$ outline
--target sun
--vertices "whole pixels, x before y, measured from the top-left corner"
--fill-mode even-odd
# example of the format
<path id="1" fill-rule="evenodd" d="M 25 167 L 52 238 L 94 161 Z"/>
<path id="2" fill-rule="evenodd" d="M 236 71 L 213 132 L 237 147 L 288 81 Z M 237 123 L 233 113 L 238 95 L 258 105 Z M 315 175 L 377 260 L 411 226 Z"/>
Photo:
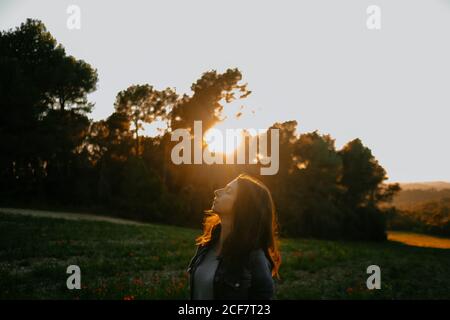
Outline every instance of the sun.
<path id="1" fill-rule="evenodd" d="M 242 129 L 229 129 L 220 128 L 223 126 L 215 126 L 207 131 L 204 136 L 204 140 L 207 145 L 208 150 L 211 152 L 225 154 L 230 154 L 234 152 L 241 144 L 243 140 L 242 133 Z"/>

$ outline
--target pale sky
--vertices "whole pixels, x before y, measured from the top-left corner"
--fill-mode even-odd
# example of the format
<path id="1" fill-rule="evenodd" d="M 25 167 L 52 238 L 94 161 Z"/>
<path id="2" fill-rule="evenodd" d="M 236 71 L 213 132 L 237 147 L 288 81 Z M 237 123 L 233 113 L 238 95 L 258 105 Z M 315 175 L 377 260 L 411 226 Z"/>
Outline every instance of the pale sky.
<path id="1" fill-rule="evenodd" d="M 450 0 L 337 0 L 282 1 L 242 0 L 238 1 L 192 0 L 123 1 L 67 0 L 0 0 L 0 30 L 17 27 L 29 17 L 42 20 L 53 35 L 66 49 L 67 53 L 88 62 L 99 71 L 98 90 L 89 97 L 96 106 L 91 116 L 95 120 L 104 119 L 112 113 L 116 94 L 130 85 L 148 83 L 159 89 L 175 87 L 178 93 L 190 93 L 190 85 L 206 71 L 214 69 L 220 72 L 236 67 L 241 70 L 252 94 L 243 104 L 257 113 L 253 118 L 248 112 L 242 119 L 242 127 L 264 128 L 277 121 L 298 120 L 298 133 L 317 130 L 336 139 L 337 148 L 358 136 L 388 172 L 389 182 L 436 181 L 450 181 Z M 66 25 L 68 5 L 79 5 L 81 12 L 81 30 L 69 30 Z M 377 4 L 381 9 L 381 30 L 368 30 L 366 7 Z"/>

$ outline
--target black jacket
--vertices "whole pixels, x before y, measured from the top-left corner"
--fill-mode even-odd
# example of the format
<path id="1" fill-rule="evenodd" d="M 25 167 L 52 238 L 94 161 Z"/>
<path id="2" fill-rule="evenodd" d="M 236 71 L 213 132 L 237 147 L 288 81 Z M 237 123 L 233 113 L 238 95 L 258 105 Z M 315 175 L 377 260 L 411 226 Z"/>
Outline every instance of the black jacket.
<path id="1" fill-rule="evenodd" d="M 274 288 L 274 282 L 271 274 L 272 266 L 263 249 L 260 249 L 251 251 L 246 262 L 239 271 L 232 271 L 223 261 L 222 256 L 219 256 L 219 263 L 214 278 L 214 300 L 226 300 L 230 299 L 235 300 L 248 299 L 269 300 L 273 298 Z M 195 254 L 188 266 L 187 271 L 189 274 L 190 294 L 191 301 L 193 297 L 193 284 L 194 286 L 193 276 L 196 269 L 208 251 L 215 243 L 219 238 L 221 226 L 219 224 L 213 229 L 211 243 L 202 246 L 198 246 Z"/>

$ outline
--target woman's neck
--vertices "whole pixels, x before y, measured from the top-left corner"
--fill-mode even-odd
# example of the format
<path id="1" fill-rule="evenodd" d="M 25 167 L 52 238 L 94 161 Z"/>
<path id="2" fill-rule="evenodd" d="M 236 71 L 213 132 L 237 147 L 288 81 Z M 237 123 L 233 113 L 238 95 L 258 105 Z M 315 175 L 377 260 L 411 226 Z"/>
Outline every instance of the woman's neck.
<path id="1" fill-rule="evenodd" d="M 228 236 L 231 230 L 231 222 L 227 219 L 225 219 L 221 218 L 221 228 L 219 240 L 216 251 L 217 255 L 220 255 L 222 251 L 222 247 L 225 240 Z"/>

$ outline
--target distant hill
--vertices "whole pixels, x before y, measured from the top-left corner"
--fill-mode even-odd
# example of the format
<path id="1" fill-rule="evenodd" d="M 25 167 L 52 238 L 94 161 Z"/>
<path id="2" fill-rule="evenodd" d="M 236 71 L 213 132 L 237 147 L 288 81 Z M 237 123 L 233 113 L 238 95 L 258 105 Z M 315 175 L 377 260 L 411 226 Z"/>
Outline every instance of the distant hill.
<path id="1" fill-rule="evenodd" d="M 450 182 L 439 181 L 435 181 L 433 182 L 422 182 L 404 183 L 400 183 L 402 190 L 415 190 L 413 189 L 420 190 L 436 189 L 437 190 L 450 189 Z"/>
<path id="2" fill-rule="evenodd" d="M 417 205 L 422 204 L 433 201 L 434 202 L 450 197 L 450 183 L 442 181 L 436 181 L 434 182 L 426 182 L 404 183 L 399 183 L 402 189 L 394 198 L 392 204 L 398 208 L 403 209 L 411 209 Z"/>

